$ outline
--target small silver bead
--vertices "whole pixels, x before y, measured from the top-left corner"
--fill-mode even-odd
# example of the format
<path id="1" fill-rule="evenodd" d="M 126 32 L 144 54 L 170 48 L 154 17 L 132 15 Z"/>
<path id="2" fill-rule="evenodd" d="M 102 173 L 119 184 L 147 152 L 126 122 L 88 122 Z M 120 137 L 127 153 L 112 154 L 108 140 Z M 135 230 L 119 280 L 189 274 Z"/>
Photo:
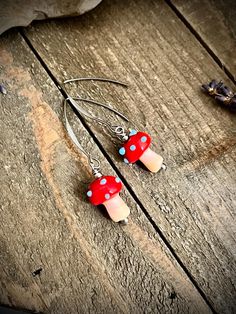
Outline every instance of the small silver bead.
<path id="1" fill-rule="evenodd" d="M 167 169 L 167 165 L 163 163 L 161 167 L 164 171 Z"/>
<path id="2" fill-rule="evenodd" d="M 128 223 L 128 218 L 124 218 L 126 219 L 119 221 L 119 223 L 123 225 L 127 225 Z"/>

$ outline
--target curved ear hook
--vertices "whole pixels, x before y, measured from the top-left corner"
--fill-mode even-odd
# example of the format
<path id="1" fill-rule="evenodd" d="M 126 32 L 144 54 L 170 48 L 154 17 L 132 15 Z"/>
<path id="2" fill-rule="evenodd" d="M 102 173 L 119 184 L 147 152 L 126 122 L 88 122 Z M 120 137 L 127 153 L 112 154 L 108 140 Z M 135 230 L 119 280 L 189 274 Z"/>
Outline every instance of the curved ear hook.
<path id="1" fill-rule="evenodd" d="M 82 153 L 86 156 L 88 160 L 93 173 L 96 177 L 100 177 L 101 175 L 99 171 L 100 169 L 100 161 L 96 158 L 92 157 L 91 154 L 86 152 L 81 145 L 78 140 L 68 120 L 67 115 L 67 110 L 66 112 L 67 105 L 67 101 L 64 101 L 64 112 L 65 126 L 68 134 L 73 142 L 77 147 L 78 149 L 82 151 Z"/>
<path id="2" fill-rule="evenodd" d="M 64 101 L 64 103 L 68 101 L 69 100 L 72 106 L 80 113 L 86 117 L 96 121 L 104 125 L 121 140 L 124 141 L 128 139 L 128 137 L 123 127 L 117 125 L 113 125 L 102 119 L 89 114 L 89 113 L 80 107 L 79 106 L 76 101 L 80 101 L 89 103 L 97 105 L 105 108 L 116 114 L 122 118 L 129 123 L 129 119 L 118 111 L 114 109 L 103 103 L 98 102 L 94 100 L 68 96 Z"/>
<path id="3" fill-rule="evenodd" d="M 81 113 L 85 116 L 102 124 L 108 127 L 111 132 L 117 136 L 120 140 L 124 141 L 128 139 L 128 136 L 122 126 L 109 124 L 109 123 L 102 119 L 94 116 L 90 114 L 80 107 L 78 105 L 75 101 L 81 101 L 100 106 L 105 108 L 111 111 L 119 116 L 126 121 L 129 122 L 129 119 L 118 111 L 114 109 L 103 103 L 90 99 L 86 99 L 78 97 L 72 97 L 68 95 L 68 96 L 65 100 L 65 102 L 69 100 L 71 104 L 77 111 Z M 72 82 L 81 81 L 99 81 L 112 83 L 123 86 L 124 87 L 129 87 L 126 83 L 106 78 L 94 77 L 86 77 L 82 78 L 75 78 L 69 79 L 64 81 L 64 85 L 65 84 Z"/>
<path id="4" fill-rule="evenodd" d="M 80 108 L 76 102 L 77 101 L 86 102 L 92 104 L 96 104 L 94 105 L 100 106 L 107 109 L 112 112 L 124 119 L 127 122 L 129 122 L 129 119 L 121 113 L 106 104 L 90 99 L 88 99 L 77 97 L 73 97 L 69 96 L 64 100 L 67 101 L 69 100 L 73 106 L 77 111 L 81 113 L 85 116 L 94 120 L 98 120 L 98 121 L 102 122 L 103 120 L 97 117 L 91 115 L 83 109 L 81 107 Z M 104 124 L 106 123 L 104 120 Z"/>
<path id="5" fill-rule="evenodd" d="M 66 80 L 62 83 L 66 84 L 71 82 L 80 81 L 97 81 L 113 83 L 119 85 L 123 86 L 124 87 L 128 87 L 128 85 L 126 83 L 119 81 L 106 78 L 92 77 L 87 77 L 83 78 L 75 78 Z"/>

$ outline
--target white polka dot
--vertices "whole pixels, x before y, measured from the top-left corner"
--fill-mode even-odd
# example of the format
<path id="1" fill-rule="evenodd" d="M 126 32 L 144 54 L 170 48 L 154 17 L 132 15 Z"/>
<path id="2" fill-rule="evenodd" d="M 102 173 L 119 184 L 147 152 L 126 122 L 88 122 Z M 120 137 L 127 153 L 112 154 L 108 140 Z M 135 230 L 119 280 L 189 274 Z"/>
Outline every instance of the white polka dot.
<path id="1" fill-rule="evenodd" d="M 115 180 L 117 183 L 121 182 L 121 179 L 117 177 L 116 176 Z"/>
<path id="2" fill-rule="evenodd" d="M 137 131 L 133 129 L 131 130 L 130 131 L 129 136 L 131 136 L 137 134 Z"/>
<path id="3" fill-rule="evenodd" d="M 135 145 L 131 145 L 130 148 L 131 151 L 135 151 L 136 150 L 136 146 Z"/>
<path id="4" fill-rule="evenodd" d="M 124 157 L 124 162 L 127 164 L 130 162 L 125 158 Z"/>
<path id="5" fill-rule="evenodd" d="M 107 181 L 104 177 L 100 182 L 101 185 L 105 185 Z"/>
<path id="6" fill-rule="evenodd" d="M 106 194 L 105 195 L 105 199 L 108 199 L 106 200 L 110 199 L 110 194 L 108 193 Z"/>
<path id="7" fill-rule="evenodd" d="M 125 148 L 123 147 L 122 146 L 119 150 L 119 154 L 123 156 L 124 154 L 125 156 Z"/>
<path id="8" fill-rule="evenodd" d="M 90 197 L 92 196 L 92 191 L 89 190 L 87 193 L 87 196 Z"/>
<path id="9" fill-rule="evenodd" d="M 147 141 L 147 137 L 146 136 L 142 136 L 141 138 L 141 142 L 143 142 L 143 143 Z"/>

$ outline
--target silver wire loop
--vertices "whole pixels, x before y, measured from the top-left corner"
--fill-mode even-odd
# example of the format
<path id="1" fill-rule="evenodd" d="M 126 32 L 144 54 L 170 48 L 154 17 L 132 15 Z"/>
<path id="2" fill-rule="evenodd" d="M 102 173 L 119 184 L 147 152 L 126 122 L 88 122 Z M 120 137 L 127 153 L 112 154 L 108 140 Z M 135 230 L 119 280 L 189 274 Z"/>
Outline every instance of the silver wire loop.
<path id="1" fill-rule="evenodd" d="M 64 116 L 66 129 L 68 133 L 68 134 L 73 142 L 77 147 L 87 158 L 90 166 L 92 170 L 93 175 L 96 177 L 101 177 L 102 175 L 100 172 L 100 161 L 96 158 L 92 157 L 91 154 L 86 152 L 81 145 L 78 140 L 68 120 L 67 115 L 66 106 L 67 108 L 67 101 L 64 101 Z"/>
<path id="2" fill-rule="evenodd" d="M 124 141 L 128 140 L 128 137 L 127 133 L 122 126 L 120 126 L 112 125 L 110 129 L 112 133 L 114 133 L 116 136 L 117 137 L 122 141 Z"/>
<path id="3" fill-rule="evenodd" d="M 95 177 L 100 177 L 103 175 L 100 172 L 100 161 L 96 158 L 94 158 L 90 156 L 89 160 L 89 164 L 92 169 L 92 172 Z"/>
<path id="4" fill-rule="evenodd" d="M 126 121 L 129 122 L 128 118 L 116 110 L 106 104 L 90 99 L 86 99 L 78 97 L 73 97 L 69 96 L 63 101 L 66 102 L 69 100 L 73 107 L 81 114 L 86 117 L 95 121 L 99 124 L 101 124 L 107 127 L 110 131 L 112 133 L 119 139 L 122 141 L 126 141 L 128 138 L 128 136 L 125 130 L 122 126 L 119 126 L 111 124 L 104 120 L 98 117 L 96 117 L 90 114 L 79 106 L 76 101 L 86 102 L 89 103 L 97 105 L 105 108 L 109 110 L 122 118 Z"/>

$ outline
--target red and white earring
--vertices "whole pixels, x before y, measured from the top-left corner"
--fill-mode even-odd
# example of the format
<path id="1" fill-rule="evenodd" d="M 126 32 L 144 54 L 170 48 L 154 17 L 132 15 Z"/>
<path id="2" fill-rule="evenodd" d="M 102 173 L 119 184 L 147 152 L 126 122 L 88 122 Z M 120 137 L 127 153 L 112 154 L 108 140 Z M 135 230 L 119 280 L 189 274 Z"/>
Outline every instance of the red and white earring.
<path id="1" fill-rule="evenodd" d="M 70 97 L 70 96 L 66 99 L 69 100 L 74 109 L 87 118 L 93 120 L 97 121 L 97 123 L 106 126 L 110 132 L 118 138 L 122 143 L 122 145 L 119 150 L 119 154 L 122 156 L 123 160 L 126 164 L 132 164 L 140 160 L 148 170 L 155 173 L 162 169 L 166 170 L 166 166 L 163 162 L 163 158 L 152 150 L 150 149 L 151 139 L 150 135 L 144 132 L 139 132 L 133 129 L 129 129 L 128 131 L 125 131 L 124 127 L 117 125 L 111 124 L 108 120 L 104 120 L 98 117 L 93 116 L 89 114 L 83 109 L 79 106 L 77 102 L 85 102 L 97 105 L 105 108 L 113 112 L 125 120 L 129 121 L 124 115 L 107 105 L 96 101 L 91 99 L 86 99 L 78 97 Z M 89 77 L 87 78 L 78 78 L 66 80 L 64 83 L 70 83 L 70 82 L 90 80 L 95 81 L 100 81 L 112 83 L 127 87 L 127 84 L 114 80 L 103 78 L 97 78 Z"/>
<path id="2" fill-rule="evenodd" d="M 132 128 L 128 135 L 127 139 L 119 150 L 119 154 L 123 157 L 123 161 L 128 164 L 136 163 L 138 160 L 142 162 L 148 170 L 154 173 L 158 172 L 161 169 L 166 169 L 166 165 L 163 162 L 163 157 L 156 153 L 150 149 L 151 139 L 150 135 L 144 132 L 138 132 Z"/>
<path id="3" fill-rule="evenodd" d="M 68 120 L 67 115 L 67 99 L 64 102 L 64 112 L 65 126 L 68 133 L 71 139 L 77 147 L 77 148 L 81 150 L 88 159 L 93 174 L 96 179 L 88 186 L 87 196 L 90 202 L 95 206 L 100 205 L 104 205 L 111 219 L 116 222 L 120 222 L 126 224 L 128 223 L 128 217 L 130 213 L 130 209 L 119 195 L 119 194 L 122 189 L 122 184 L 121 180 L 117 177 L 108 175 L 108 176 L 102 175 L 100 171 L 100 161 L 96 158 L 92 157 L 91 154 L 85 151 L 79 142 Z"/>

